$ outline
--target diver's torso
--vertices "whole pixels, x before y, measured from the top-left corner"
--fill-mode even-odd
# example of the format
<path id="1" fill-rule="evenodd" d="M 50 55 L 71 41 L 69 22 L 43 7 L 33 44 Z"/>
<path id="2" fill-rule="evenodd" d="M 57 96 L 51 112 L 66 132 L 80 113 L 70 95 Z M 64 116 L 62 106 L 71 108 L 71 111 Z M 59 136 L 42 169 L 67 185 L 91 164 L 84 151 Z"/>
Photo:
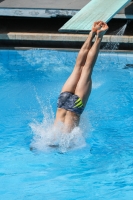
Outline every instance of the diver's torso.
<path id="1" fill-rule="evenodd" d="M 62 122 L 63 122 L 66 127 L 67 127 L 68 131 L 71 131 L 74 127 L 78 126 L 80 118 L 80 116 L 73 112 L 69 111 L 66 110 L 62 108 L 58 108 L 56 115 L 55 123 Z"/>

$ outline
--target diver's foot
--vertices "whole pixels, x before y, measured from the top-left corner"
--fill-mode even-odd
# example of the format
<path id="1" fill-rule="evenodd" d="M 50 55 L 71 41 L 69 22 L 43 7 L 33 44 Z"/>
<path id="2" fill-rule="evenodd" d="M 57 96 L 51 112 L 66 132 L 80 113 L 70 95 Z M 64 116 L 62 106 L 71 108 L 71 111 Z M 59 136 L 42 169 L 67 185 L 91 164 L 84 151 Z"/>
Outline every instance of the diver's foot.
<path id="1" fill-rule="evenodd" d="M 93 36 L 97 34 L 97 31 L 101 29 L 102 21 L 96 21 L 98 22 L 94 22 L 94 24 L 93 24 L 91 32 L 90 32 Z"/>
<path id="2" fill-rule="evenodd" d="M 98 38 L 102 38 L 104 34 L 105 34 L 109 27 L 108 26 L 105 22 L 102 22 L 101 27 L 98 31 L 97 29 L 97 36 Z"/>

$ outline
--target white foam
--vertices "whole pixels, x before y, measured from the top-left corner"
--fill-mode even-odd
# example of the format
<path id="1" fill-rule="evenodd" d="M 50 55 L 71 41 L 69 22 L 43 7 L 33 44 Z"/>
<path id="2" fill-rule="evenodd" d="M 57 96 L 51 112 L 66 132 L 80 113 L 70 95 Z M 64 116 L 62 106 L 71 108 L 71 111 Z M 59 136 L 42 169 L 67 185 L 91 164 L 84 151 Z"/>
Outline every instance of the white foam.
<path id="1" fill-rule="evenodd" d="M 36 121 L 32 122 L 30 125 L 31 128 L 33 133 L 33 139 L 31 143 L 31 148 L 34 149 L 41 151 L 48 151 L 54 149 L 58 149 L 58 151 L 63 152 L 65 152 L 71 149 L 81 148 L 85 146 L 86 146 L 86 144 L 85 139 L 83 135 L 83 131 L 79 128 L 81 127 L 76 127 L 69 133 L 65 133 L 61 132 L 61 126 L 63 126 L 63 124 L 58 125 L 60 126 L 55 127 L 54 128 L 53 123 L 47 119 L 45 117 L 42 123 L 40 123 Z M 56 148 L 51 148 L 51 147 L 55 147 Z"/>

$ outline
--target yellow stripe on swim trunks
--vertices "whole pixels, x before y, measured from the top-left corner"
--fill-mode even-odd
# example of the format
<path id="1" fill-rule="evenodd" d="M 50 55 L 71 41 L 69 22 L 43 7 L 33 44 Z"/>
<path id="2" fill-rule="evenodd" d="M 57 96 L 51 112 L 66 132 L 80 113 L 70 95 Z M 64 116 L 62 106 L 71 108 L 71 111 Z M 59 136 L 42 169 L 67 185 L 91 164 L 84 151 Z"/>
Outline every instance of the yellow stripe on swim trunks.
<path id="1" fill-rule="evenodd" d="M 75 107 L 79 108 L 83 106 L 82 100 L 79 98 L 78 98 L 75 103 L 74 109 Z"/>

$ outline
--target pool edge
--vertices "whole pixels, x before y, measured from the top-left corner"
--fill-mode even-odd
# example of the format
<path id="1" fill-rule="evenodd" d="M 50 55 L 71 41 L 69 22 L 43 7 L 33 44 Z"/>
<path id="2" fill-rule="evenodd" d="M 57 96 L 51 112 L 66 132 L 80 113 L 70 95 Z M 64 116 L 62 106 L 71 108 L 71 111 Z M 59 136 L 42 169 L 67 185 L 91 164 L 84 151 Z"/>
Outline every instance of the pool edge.
<path id="1" fill-rule="evenodd" d="M 11 32 L 7 33 L 1 33 L 0 36 L 1 48 L 2 46 L 4 47 L 12 45 L 12 46 L 23 47 L 31 47 L 58 48 L 70 48 L 75 49 L 75 48 L 79 49 L 83 43 L 87 38 L 87 34 L 70 34 L 62 33 L 64 34 L 58 33 L 22 33 L 14 32 Z M 117 50 L 128 50 L 132 51 L 133 49 L 133 36 L 126 36 L 108 35 L 103 36 L 102 45 L 104 45 L 107 43 L 119 43 L 120 49 Z"/>

